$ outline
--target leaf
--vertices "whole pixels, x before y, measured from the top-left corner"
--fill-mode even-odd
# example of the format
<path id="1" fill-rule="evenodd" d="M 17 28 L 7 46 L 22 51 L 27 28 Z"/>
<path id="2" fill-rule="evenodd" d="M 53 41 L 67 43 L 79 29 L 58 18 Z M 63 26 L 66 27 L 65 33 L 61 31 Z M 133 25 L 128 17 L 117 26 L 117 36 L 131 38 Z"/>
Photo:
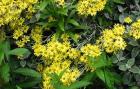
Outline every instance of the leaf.
<path id="1" fill-rule="evenodd" d="M 78 40 L 75 35 L 74 33 L 70 32 L 68 32 L 68 35 L 73 39 L 76 44 L 78 44 Z"/>
<path id="2" fill-rule="evenodd" d="M 119 66 L 119 69 L 123 71 L 126 71 L 127 69 L 126 65 L 124 64 L 123 64 Z"/>
<path id="3" fill-rule="evenodd" d="M 26 65 L 26 61 L 22 60 L 24 61 L 20 61 L 20 63 L 21 67 L 25 67 Z"/>
<path id="4" fill-rule="evenodd" d="M 26 58 L 27 57 L 31 54 L 29 50 L 25 48 L 18 48 L 11 50 L 7 53 L 10 55 L 22 56 Z"/>
<path id="5" fill-rule="evenodd" d="M 60 21 L 59 19 L 58 25 L 60 30 L 63 31 L 64 31 L 64 19 L 63 17 Z"/>
<path id="6" fill-rule="evenodd" d="M 124 8 L 120 5 L 116 6 L 118 7 L 119 12 L 123 12 L 124 10 Z"/>
<path id="7" fill-rule="evenodd" d="M 7 41 L 3 43 L 3 50 L 5 55 L 8 60 L 9 58 L 9 54 L 8 53 L 10 50 L 10 43 L 11 42 Z"/>
<path id="8" fill-rule="evenodd" d="M 139 46 L 138 42 L 136 40 L 132 39 L 127 43 L 133 46 Z"/>
<path id="9" fill-rule="evenodd" d="M 114 0 L 112 1 L 118 4 L 125 4 L 124 0 Z"/>
<path id="10" fill-rule="evenodd" d="M 89 57 L 89 61 L 91 66 L 96 69 L 99 68 L 105 67 L 106 66 L 110 66 L 112 62 L 109 60 L 108 61 L 109 57 L 108 56 L 107 58 L 105 53 L 102 53 L 99 57 L 95 58 L 91 57 Z"/>
<path id="11" fill-rule="evenodd" d="M 119 21 L 122 23 L 124 23 L 124 18 L 126 17 L 122 14 L 123 15 L 119 15 Z M 117 1 L 118 0 L 116 0 L 116 1 Z"/>
<path id="12" fill-rule="evenodd" d="M 114 86 L 115 82 L 118 82 L 117 76 L 116 78 L 113 74 L 113 73 L 108 71 L 104 69 L 105 70 L 99 69 L 95 71 L 97 76 L 111 89 L 114 89 Z"/>
<path id="13" fill-rule="evenodd" d="M 90 72 L 86 73 L 84 77 L 83 76 L 82 81 L 87 81 L 88 82 L 92 80 L 93 80 L 93 79 L 95 76 L 95 72 Z"/>
<path id="14" fill-rule="evenodd" d="M 41 2 L 41 4 L 39 6 L 40 11 L 44 10 L 47 5 L 54 0 L 43 0 L 43 2 Z"/>
<path id="15" fill-rule="evenodd" d="M 139 89 L 139 87 L 137 86 L 133 86 L 129 89 Z"/>
<path id="16" fill-rule="evenodd" d="M 0 52 L 0 66 L 4 58 L 4 53 L 1 49 Z"/>
<path id="17" fill-rule="evenodd" d="M 140 53 L 140 49 L 138 48 L 133 48 L 131 53 L 131 57 L 134 58 Z"/>
<path id="18" fill-rule="evenodd" d="M 51 77 L 51 83 L 55 89 L 66 89 L 64 87 L 66 86 L 63 86 L 60 80 L 60 79 L 59 75 L 55 74 L 57 73 L 53 73 L 48 75 Z M 60 74 L 61 78 L 62 76 L 62 74 Z"/>
<path id="19" fill-rule="evenodd" d="M 0 71 L 0 77 L 5 81 L 3 82 L 7 82 L 5 83 L 9 82 L 10 75 L 9 71 L 10 71 L 9 65 L 7 64 L 5 64 L 1 66 Z"/>
<path id="20" fill-rule="evenodd" d="M 67 16 L 67 12 L 68 12 L 67 8 L 62 8 L 58 9 L 57 13 L 63 15 Z"/>
<path id="21" fill-rule="evenodd" d="M 126 66 L 127 68 L 131 68 L 134 64 L 135 63 L 135 59 L 133 58 L 132 58 L 128 60 Z"/>
<path id="22" fill-rule="evenodd" d="M 22 88 L 16 85 L 16 88 L 18 89 L 22 89 Z"/>
<path id="23" fill-rule="evenodd" d="M 19 68 L 13 72 L 16 72 L 14 73 L 20 74 L 26 76 L 34 77 L 41 78 L 41 74 L 37 72 L 34 70 L 27 68 Z"/>
<path id="24" fill-rule="evenodd" d="M 70 23 L 75 26 L 79 26 L 79 24 L 76 20 L 72 19 L 70 19 L 69 18 L 68 23 Z"/>
<path id="25" fill-rule="evenodd" d="M 85 81 L 77 81 L 71 84 L 71 85 L 66 88 L 67 89 L 78 89 L 86 86 L 92 83 Z"/>
<path id="26" fill-rule="evenodd" d="M 87 30 L 91 28 L 92 27 L 82 24 L 81 25 L 76 27 L 75 29 L 80 29 Z"/>
<path id="27" fill-rule="evenodd" d="M 41 81 L 41 79 L 40 78 L 36 78 L 34 79 L 25 81 L 18 84 L 16 84 L 22 88 L 29 88 L 35 86 L 35 85 L 40 83 Z"/>
<path id="28" fill-rule="evenodd" d="M 133 66 L 129 71 L 133 73 L 135 73 L 140 74 L 140 68 L 136 66 Z"/>

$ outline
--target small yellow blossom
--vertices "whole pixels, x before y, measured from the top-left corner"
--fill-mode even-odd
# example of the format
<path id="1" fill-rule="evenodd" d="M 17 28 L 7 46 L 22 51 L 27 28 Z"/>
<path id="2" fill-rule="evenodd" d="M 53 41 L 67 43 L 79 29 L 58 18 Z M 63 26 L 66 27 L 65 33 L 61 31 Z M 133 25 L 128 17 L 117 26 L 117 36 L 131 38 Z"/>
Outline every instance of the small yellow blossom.
<path id="1" fill-rule="evenodd" d="M 125 26 L 120 24 L 115 24 L 113 29 L 113 33 L 116 35 L 123 35 L 125 31 Z"/>
<path id="2" fill-rule="evenodd" d="M 88 16 L 88 15 L 95 16 L 97 12 L 103 10 L 107 1 L 108 0 L 79 0 L 78 4 L 77 5 L 77 10 L 79 15 L 83 15 Z"/>
<path id="3" fill-rule="evenodd" d="M 127 23 L 131 23 L 132 21 L 131 17 L 129 16 L 125 18 L 124 17 L 124 22 Z"/>
<path id="4" fill-rule="evenodd" d="M 102 36 L 97 40 L 97 45 L 101 46 L 101 48 L 106 49 L 104 50 L 108 53 L 116 52 L 120 50 L 124 50 L 126 46 L 126 43 L 123 38 L 123 35 L 125 31 L 125 27 L 124 26 L 119 24 L 115 24 L 113 29 L 106 29 L 102 32 Z"/>
<path id="5" fill-rule="evenodd" d="M 39 43 L 37 44 L 41 43 L 42 39 L 42 31 L 41 27 L 37 26 L 33 29 L 32 28 L 31 34 L 31 38 L 36 42 L 34 43 Z"/>
<path id="6" fill-rule="evenodd" d="M 130 36 L 134 37 L 136 39 L 140 39 L 140 19 L 138 20 L 131 25 L 131 26 L 130 33 L 129 31 Z"/>
<path id="7" fill-rule="evenodd" d="M 86 45 L 81 48 L 81 53 L 82 51 L 85 55 L 95 57 L 99 56 L 101 53 L 101 51 L 97 45 L 94 45 L 88 44 Z"/>

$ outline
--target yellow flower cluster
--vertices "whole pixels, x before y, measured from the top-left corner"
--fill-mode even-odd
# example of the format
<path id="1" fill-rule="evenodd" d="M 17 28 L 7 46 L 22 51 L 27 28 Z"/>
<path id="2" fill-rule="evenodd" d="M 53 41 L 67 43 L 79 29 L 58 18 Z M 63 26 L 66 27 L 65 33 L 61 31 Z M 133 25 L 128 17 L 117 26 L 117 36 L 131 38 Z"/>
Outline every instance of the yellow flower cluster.
<path id="1" fill-rule="evenodd" d="M 16 20 L 14 20 L 11 22 L 10 23 L 11 30 L 13 30 L 13 37 L 16 41 L 17 46 L 20 47 L 24 47 L 25 44 L 29 41 L 30 41 L 30 37 L 25 35 L 27 32 L 29 28 L 30 27 L 24 24 L 25 19 L 24 18 L 20 18 Z"/>
<path id="2" fill-rule="evenodd" d="M 36 11 L 33 5 L 32 5 L 28 6 L 28 7 L 26 11 L 26 17 L 27 19 L 31 19 L 33 15 Z"/>
<path id="3" fill-rule="evenodd" d="M 135 38 L 136 39 L 140 39 L 140 19 L 138 20 L 131 25 L 131 29 L 129 33 L 130 35 L 131 36 Z"/>
<path id="4" fill-rule="evenodd" d="M 11 21 L 13 20 L 17 20 L 19 17 L 22 11 L 28 7 L 29 6 L 36 3 L 38 1 L 36 0 L 1 0 L 0 3 L 0 26 L 6 24 L 7 24 Z"/>
<path id="5" fill-rule="evenodd" d="M 21 40 L 17 40 L 16 43 L 18 47 L 24 47 L 26 43 L 30 41 L 30 37 L 25 35 L 23 35 L 22 37 L 21 35 Z"/>
<path id="6" fill-rule="evenodd" d="M 88 16 L 88 15 L 95 16 L 97 12 L 103 10 L 107 1 L 108 0 L 79 0 L 78 4 L 77 5 L 77 10 L 79 15 L 83 15 Z"/>
<path id="7" fill-rule="evenodd" d="M 124 22 L 127 23 L 131 23 L 132 21 L 131 17 L 127 16 L 129 17 L 124 18 Z"/>
<path id="8" fill-rule="evenodd" d="M 101 53 L 101 52 L 98 46 L 96 45 L 86 44 L 88 45 L 86 45 L 81 48 L 81 52 L 82 52 L 86 55 L 88 56 L 95 57 L 99 56 Z"/>
<path id="9" fill-rule="evenodd" d="M 80 76 L 81 72 L 75 67 L 72 69 L 70 69 L 70 67 L 71 61 L 68 61 L 66 60 L 62 62 L 57 62 L 51 63 L 53 64 L 49 66 L 44 69 L 43 74 L 43 89 L 54 89 L 52 85 L 51 84 L 51 78 L 49 74 L 54 73 L 56 73 L 58 75 L 62 72 L 64 71 L 64 73 L 60 80 L 63 84 L 68 86 L 69 85 L 73 82 L 75 82 L 78 77 Z"/>
<path id="10" fill-rule="evenodd" d="M 126 46 L 126 43 L 123 38 L 123 35 L 125 31 L 125 27 L 124 26 L 119 24 L 115 24 L 113 29 L 106 29 L 102 32 L 102 36 L 98 39 L 100 40 L 97 40 L 97 44 L 101 46 L 103 48 L 104 48 L 107 53 L 109 53 L 116 52 L 120 50 L 124 50 Z"/>
<path id="11" fill-rule="evenodd" d="M 33 46 L 34 54 L 37 56 L 41 56 L 44 61 L 46 66 L 44 66 L 44 70 L 42 71 L 43 77 L 43 89 L 54 89 L 52 85 L 51 84 L 51 77 L 47 74 L 56 73 L 58 75 L 63 71 L 65 70 L 64 74 L 61 79 L 60 79 L 63 84 L 69 86 L 73 81 L 74 83 L 81 74 L 81 72 L 79 70 L 77 65 L 82 63 L 86 64 L 85 67 L 86 68 L 88 68 L 89 65 L 87 64 L 88 62 L 88 56 L 91 56 L 96 57 L 100 55 L 101 53 L 101 52 L 98 46 L 89 44 L 81 48 L 81 51 L 76 48 L 73 48 L 70 44 L 69 40 L 69 36 L 67 34 L 63 34 L 60 38 L 62 39 L 60 43 L 57 39 L 56 41 L 56 35 L 52 36 L 50 41 L 46 44 L 36 44 Z M 39 65 L 38 69 L 39 71 L 43 69 Z M 82 58 L 83 56 L 83 60 L 81 60 Z M 91 70 L 90 68 L 89 70 Z"/>
<path id="12" fill-rule="evenodd" d="M 37 26 L 33 29 L 32 28 L 31 34 L 31 38 L 34 40 L 35 44 L 41 44 L 42 42 L 42 31 L 41 27 Z"/>

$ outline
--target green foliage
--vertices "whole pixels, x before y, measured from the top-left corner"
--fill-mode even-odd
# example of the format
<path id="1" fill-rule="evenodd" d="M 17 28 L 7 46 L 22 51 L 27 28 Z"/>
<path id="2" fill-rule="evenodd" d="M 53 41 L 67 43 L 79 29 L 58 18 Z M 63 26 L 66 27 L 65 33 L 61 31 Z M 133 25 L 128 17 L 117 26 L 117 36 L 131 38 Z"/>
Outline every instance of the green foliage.
<path id="1" fill-rule="evenodd" d="M 14 56 L 11 55 L 19 56 L 23 56 L 21 57 L 25 58 L 29 57 L 30 53 L 30 51 L 28 49 L 24 48 L 17 48 L 12 50 L 11 51 L 9 42 L 5 41 L 0 44 L 1 45 L 0 48 L 0 88 L 5 89 L 21 89 L 26 87 L 26 88 L 35 86 L 37 84 L 41 81 L 41 77 L 40 73 L 36 72 L 37 71 L 30 69 L 32 68 L 20 68 L 20 65 L 19 67 L 17 63 L 16 61 L 17 57 L 16 59 Z M 28 78 L 28 80 L 22 79 L 20 83 L 20 81 L 14 81 L 17 76 L 21 76 L 16 74 L 20 74 L 23 75 L 23 76 Z M 18 66 L 19 68 L 17 69 Z"/>
<path id="2" fill-rule="evenodd" d="M 39 11 L 36 15 L 37 20 L 38 24 L 42 25 L 43 29 L 44 28 L 46 27 L 51 29 L 52 30 L 54 29 L 57 33 L 57 34 L 61 35 L 62 33 L 66 33 L 71 34 L 75 33 L 76 30 L 77 32 L 77 29 L 88 29 L 89 27 L 83 24 L 79 23 L 78 19 L 76 19 L 77 15 L 76 17 L 76 6 L 73 4 L 74 2 L 69 3 L 63 6 L 56 5 L 54 2 L 54 0 L 47 0 L 49 1 L 43 0 L 43 2 L 39 4 L 38 8 L 39 10 Z M 49 18 L 53 18 L 55 20 L 50 21 Z M 72 38 L 74 37 L 70 35 Z"/>
<path id="3" fill-rule="evenodd" d="M 14 72 L 18 74 L 25 75 L 23 76 L 28 76 L 32 77 L 41 78 L 41 77 L 40 73 L 39 73 L 34 70 L 27 68 L 19 68 L 14 71 Z"/>
<path id="4" fill-rule="evenodd" d="M 103 31 L 103 30 L 107 28 L 112 28 L 113 24 L 120 23 L 126 27 L 126 34 L 131 30 L 131 23 L 125 23 L 124 19 L 127 17 L 131 17 L 132 21 L 133 22 L 140 18 L 140 0 L 107 0 L 107 3 L 103 11 L 99 13 L 95 16 L 81 16 L 77 14 L 76 7 L 77 9 L 76 3 L 80 0 L 64 0 L 68 3 L 63 6 L 55 4 L 55 0 L 39 0 L 39 2 L 37 5 L 37 11 L 30 20 L 26 18 L 25 23 L 23 20 L 23 24 L 29 25 L 29 30 L 23 35 L 30 35 L 31 29 L 36 25 L 40 25 L 43 30 L 43 36 L 41 40 L 44 41 L 39 44 L 43 44 L 51 39 L 50 36 L 56 33 L 58 39 L 63 33 L 67 33 L 70 37 L 70 42 L 74 48 L 80 49 L 80 47 L 88 43 L 95 44 L 97 40 Z M 81 67 L 84 64 L 77 64 L 77 66 L 82 72 L 81 76 L 74 82 L 69 86 L 64 85 L 60 80 L 63 75 L 65 70 L 58 75 L 54 73 L 55 74 L 50 74 L 51 79 L 51 83 L 55 89 L 88 89 L 88 87 L 93 85 L 92 89 L 93 88 L 101 88 L 95 86 L 94 87 L 95 83 L 101 83 L 101 87 L 105 85 L 104 89 L 125 89 L 127 86 L 127 89 L 140 89 L 140 40 L 134 39 L 127 34 L 122 37 L 127 42 L 127 46 L 125 50 L 116 52 L 111 54 L 111 53 L 108 54 L 103 51 L 101 46 L 102 54 L 98 57 L 94 58 L 90 56 L 88 60 L 89 64 L 89 67 L 95 69 L 93 72 L 89 71 L 83 71 Z M 11 33 L 13 33 L 8 22 L 5 26 L 0 26 L 0 30 L 5 30 L 2 32 L 5 32 L 8 38 L 0 39 L 0 89 L 40 89 L 40 82 L 42 77 L 40 73 L 36 71 L 36 65 L 39 63 L 45 65 L 49 65 L 51 63 L 46 64 L 41 61 L 42 57 L 35 57 L 33 51 L 28 50 L 33 48 L 32 47 L 33 42 L 31 38 L 29 45 L 28 42 L 26 48 L 17 48 L 13 41 L 13 37 L 11 37 Z M 81 39 L 79 41 L 75 36 L 76 32 Z M 22 13 L 20 18 L 24 18 L 24 12 Z M 1 8 L 0 10 L 1 14 L 3 11 Z M 18 59 L 17 57 L 22 58 Z M 2 40 L 6 39 L 6 41 Z M 72 67 L 72 63 L 70 66 Z M 10 34 L 9 32 L 10 29 Z"/>
<path id="5" fill-rule="evenodd" d="M 95 68 L 95 72 L 96 76 L 106 84 L 109 89 L 115 89 L 115 86 L 114 85 L 120 82 L 120 78 L 119 75 L 118 75 L 114 72 L 110 71 L 110 67 L 112 67 L 112 62 L 111 58 L 106 55 L 108 54 L 102 53 L 99 57 L 95 58 L 89 58 L 91 64 L 89 65 L 94 68 Z"/>
<path id="6" fill-rule="evenodd" d="M 27 57 L 31 54 L 29 50 L 24 48 L 18 48 L 11 50 L 7 53 L 10 55 L 14 55 L 19 56 Z"/>

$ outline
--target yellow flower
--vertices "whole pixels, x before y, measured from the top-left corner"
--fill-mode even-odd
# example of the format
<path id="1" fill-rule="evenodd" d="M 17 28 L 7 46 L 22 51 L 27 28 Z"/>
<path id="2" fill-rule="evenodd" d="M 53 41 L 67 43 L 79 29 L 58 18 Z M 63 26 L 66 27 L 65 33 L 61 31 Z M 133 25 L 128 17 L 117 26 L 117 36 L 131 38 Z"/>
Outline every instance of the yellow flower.
<path id="1" fill-rule="evenodd" d="M 114 34 L 117 35 L 123 35 L 125 31 L 125 29 L 124 25 L 119 24 L 115 24 L 113 30 Z"/>
<path id="2" fill-rule="evenodd" d="M 34 51 L 34 55 L 37 56 L 42 56 L 46 51 L 46 47 L 43 45 L 39 44 L 35 44 L 35 46 L 34 44 L 32 48 Z"/>
<path id="3" fill-rule="evenodd" d="M 101 53 L 101 51 L 97 45 L 94 45 L 88 44 L 86 45 L 81 48 L 81 53 L 82 51 L 85 55 L 95 57 L 99 56 Z"/>
<path id="4" fill-rule="evenodd" d="M 76 48 L 71 48 L 68 52 L 68 54 L 69 58 L 74 59 L 79 58 L 80 57 L 80 53 L 79 50 L 75 49 Z"/>
<path id="5" fill-rule="evenodd" d="M 42 31 L 41 27 L 37 26 L 33 29 L 32 29 L 31 33 L 31 37 L 35 42 L 36 43 L 41 43 L 42 41 Z"/>
<path id="6" fill-rule="evenodd" d="M 79 0 L 78 4 L 77 5 L 77 10 L 79 15 L 83 15 L 88 16 L 88 15 L 95 16 L 97 12 L 103 10 L 107 1 L 108 0 Z"/>
<path id="7" fill-rule="evenodd" d="M 28 36 L 26 36 L 24 35 L 21 40 L 16 41 L 17 46 L 20 47 L 24 47 L 26 43 L 30 41 L 30 37 Z"/>
<path id="8" fill-rule="evenodd" d="M 0 3 L 0 9 L 1 7 L 0 13 L 0 17 L 1 15 L 0 20 L 0 27 L 2 25 L 9 24 L 7 23 L 14 21 L 12 20 L 17 20 L 20 16 L 20 15 L 24 9 L 25 9 L 29 6 L 36 3 L 38 1 L 36 0 L 28 0 L 24 1 L 20 0 L 21 1 L 17 0 L 1 0 Z"/>
<path id="9" fill-rule="evenodd" d="M 129 31 L 130 36 L 134 37 L 136 39 L 140 39 L 140 19 L 138 20 L 131 25 L 131 26 L 130 33 Z"/>
<path id="10" fill-rule="evenodd" d="M 15 30 L 13 34 L 13 38 L 16 39 L 16 40 L 24 34 L 22 30 L 18 29 L 16 30 Z"/>
<path id="11" fill-rule="evenodd" d="M 108 53 L 116 52 L 120 50 L 124 50 L 126 46 L 126 43 L 123 38 L 123 35 L 125 31 L 125 27 L 124 26 L 119 24 L 115 24 L 113 29 L 105 29 L 102 34 L 102 35 L 97 41 L 97 45 L 101 46 L 101 48 L 106 49 L 104 50 Z"/>
<path id="12" fill-rule="evenodd" d="M 127 23 L 131 23 L 132 21 L 131 17 L 129 16 L 125 18 L 124 17 L 124 22 Z"/>

